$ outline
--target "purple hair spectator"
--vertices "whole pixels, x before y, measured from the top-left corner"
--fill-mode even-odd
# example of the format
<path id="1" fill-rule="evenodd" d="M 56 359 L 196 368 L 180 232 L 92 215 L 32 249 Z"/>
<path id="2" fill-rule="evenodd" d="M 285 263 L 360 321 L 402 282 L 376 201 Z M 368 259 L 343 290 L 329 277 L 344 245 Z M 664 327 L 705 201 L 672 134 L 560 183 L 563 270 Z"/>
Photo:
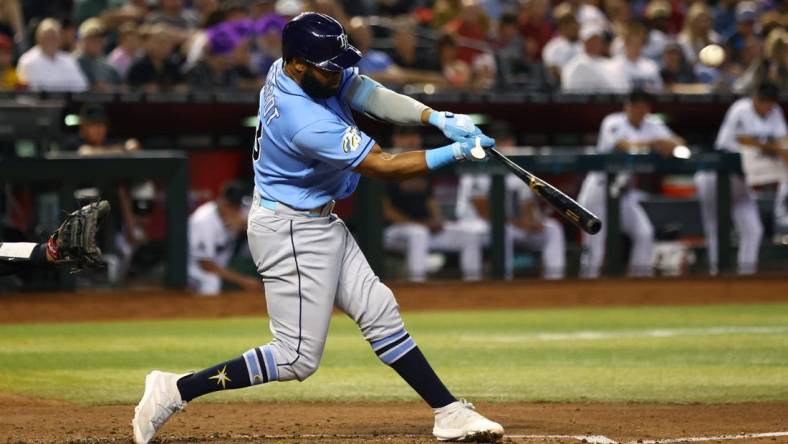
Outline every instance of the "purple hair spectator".
<path id="1" fill-rule="evenodd" d="M 281 38 L 282 32 L 286 23 L 286 19 L 276 14 L 269 14 L 258 19 L 254 24 L 254 30 L 256 47 L 251 56 L 251 67 L 254 72 L 260 75 L 265 75 L 268 71 L 270 67 L 277 59 L 281 57 Z"/>

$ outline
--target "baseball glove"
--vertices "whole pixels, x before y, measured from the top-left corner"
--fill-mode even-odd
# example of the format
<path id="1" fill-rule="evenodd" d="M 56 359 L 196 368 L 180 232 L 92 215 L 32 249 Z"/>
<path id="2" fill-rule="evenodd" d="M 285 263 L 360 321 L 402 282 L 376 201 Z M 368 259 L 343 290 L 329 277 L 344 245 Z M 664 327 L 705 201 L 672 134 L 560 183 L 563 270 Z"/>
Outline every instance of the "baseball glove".
<path id="1" fill-rule="evenodd" d="M 102 200 L 84 206 L 68 215 L 62 224 L 50 237 L 47 244 L 47 253 L 56 263 L 70 266 L 73 273 L 85 268 L 99 268 L 105 265 L 102 260 L 102 252 L 96 244 L 95 237 L 98 228 L 104 216 L 109 212 L 110 206 L 109 201 Z"/>

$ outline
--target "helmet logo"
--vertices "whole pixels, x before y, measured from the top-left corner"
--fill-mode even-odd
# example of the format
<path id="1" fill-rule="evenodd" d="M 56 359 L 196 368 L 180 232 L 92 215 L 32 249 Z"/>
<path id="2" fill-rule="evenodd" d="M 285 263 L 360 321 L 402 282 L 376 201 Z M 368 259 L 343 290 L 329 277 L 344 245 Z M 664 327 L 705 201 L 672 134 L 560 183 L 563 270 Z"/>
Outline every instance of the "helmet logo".
<path id="1" fill-rule="evenodd" d="M 347 35 L 343 33 L 337 37 L 338 40 L 342 49 L 347 49 L 348 45 L 348 39 Z"/>

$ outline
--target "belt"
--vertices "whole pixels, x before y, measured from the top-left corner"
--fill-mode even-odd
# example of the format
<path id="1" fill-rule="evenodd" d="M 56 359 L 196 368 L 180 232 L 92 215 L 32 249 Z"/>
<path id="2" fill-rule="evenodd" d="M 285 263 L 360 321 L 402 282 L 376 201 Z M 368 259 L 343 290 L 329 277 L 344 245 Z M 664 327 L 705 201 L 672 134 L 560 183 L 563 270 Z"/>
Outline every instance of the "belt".
<path id="1" fill-rule="evenodd" d="M 334 209 L 335 201 L 333 200 L 320 207 L 304 210 L 296 209 L 280 202 L 267 199 L 260 196 L 255 196 L 259 201 L 259 205 L 262 207 L 278 213 L 293 215 L 298 215 L 315 218 L 320 217 L 326 217 L 330 215 Z"/>

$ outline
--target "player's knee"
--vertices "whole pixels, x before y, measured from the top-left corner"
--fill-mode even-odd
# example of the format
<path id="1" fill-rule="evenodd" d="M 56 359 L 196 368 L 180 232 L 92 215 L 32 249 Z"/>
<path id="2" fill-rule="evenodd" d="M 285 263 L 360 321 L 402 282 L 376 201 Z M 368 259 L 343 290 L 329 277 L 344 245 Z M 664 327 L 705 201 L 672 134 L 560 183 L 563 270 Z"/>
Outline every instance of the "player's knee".
<path id="1" fill-rule="evenodd" d="M 301 356 L 299 360 L 292 364 L 292 370 L 296 377 L 300 381 L 304 381 L 316 372 L 319 366 L 319 359 L 309 359 Z"/>
<path id="2" fill-rule="evenodd" d="M 408 240 L 413 243 L 420 244 L 424 244 L 428 243 L 430 234 L 429 230 L 426 226 L 414 224 L 408 231 Z"/>

